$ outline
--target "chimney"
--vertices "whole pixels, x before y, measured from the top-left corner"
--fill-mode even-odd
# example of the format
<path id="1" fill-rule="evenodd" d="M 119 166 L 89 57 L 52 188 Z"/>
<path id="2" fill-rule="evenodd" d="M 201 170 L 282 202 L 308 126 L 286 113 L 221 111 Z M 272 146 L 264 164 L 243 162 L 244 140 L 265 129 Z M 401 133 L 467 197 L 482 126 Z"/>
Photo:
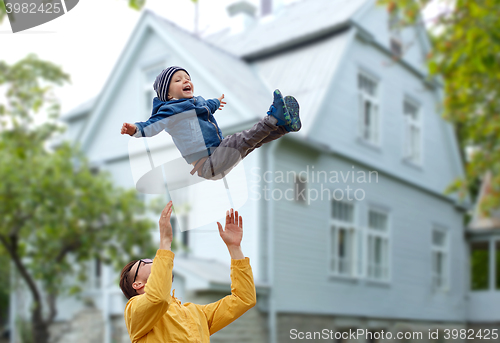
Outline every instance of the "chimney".
<path id="1" fill-rule="evenodd" d="M 284 1 L 282 0 L 261 0 L 260 6 L 261 10 L 261 16 L 264 17 L 269 15 L 274 14 L 279 11 L 283 6 L 284 8 Z"/>
<path id="2" fill-rule="evenodd" d="M 272 13 L 272 0 L 261 0 L 261 16 L 263 16 L 263 17 Z"/>
<path id="3" fill-rule="evenodd" d="M 230 19 L 230 23 L 231 33 L 235 34 L 240 33 L 244 31 L 249 27 L 255 23 L 255 19 L 256 7 L 252 4 L 245 0 L 240 0 L 228 6 L 227 9 Z"/>

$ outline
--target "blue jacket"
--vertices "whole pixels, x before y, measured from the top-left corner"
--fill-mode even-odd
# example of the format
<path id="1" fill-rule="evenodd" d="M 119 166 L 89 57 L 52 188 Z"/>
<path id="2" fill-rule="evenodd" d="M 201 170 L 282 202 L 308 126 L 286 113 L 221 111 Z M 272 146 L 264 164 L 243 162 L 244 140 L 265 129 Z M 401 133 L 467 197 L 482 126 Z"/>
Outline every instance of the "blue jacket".
<path id="1" fill-rule="evenodd" d="M 175 144 L 188 164 L 191 163 L 203 157 L 210 155 L 210 148 L 218 147 L 223 138 L 222 133 L 213 115 L 220 105 L 219 99 L 211 99 L 205 100 L 202 96 L 192 98 L 175 100 L 164 102 L 155 97 L 153 100 L 153 109 L 152 114 L 148 121 L 144 122 L 136 122 L 137 130 L 134 137 L 151 137 L 159 133 L 164 130 L 170 134 Z"/>

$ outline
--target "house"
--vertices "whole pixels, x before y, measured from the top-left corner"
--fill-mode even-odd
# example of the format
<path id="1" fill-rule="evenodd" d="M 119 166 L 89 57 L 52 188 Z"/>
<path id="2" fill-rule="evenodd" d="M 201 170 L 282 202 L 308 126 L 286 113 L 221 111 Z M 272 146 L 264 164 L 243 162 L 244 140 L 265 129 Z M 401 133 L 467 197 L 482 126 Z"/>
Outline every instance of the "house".
<path id="1" fill-rule="evenodd" d="M 500 296 L 500 272 L 499 265 L 500 261 L 498 257 L 500 249 L 500 210 L 493 210 L 488 214 L 482 213 L 481 205 L 487 196 L 492 190 L 491 180 L 492 176 L 490 172 L 487 172 L 483 179 L 475 210 L 471 221 L 466 231 L 471 265 L 470 272 L 470 291 L 468 295 L 469 302 L 468 313 L 469 326 L 477 331 L 482 330 L 483 332 L 486 330 L 496 331 L 500 322 L 500 313 L 497 307 L 491 305 L 498 301 Z"/>
<path id="2" fill-rule="evenodd" d="M 253 152 L 244 160 L 243 173 L 246 178 L 248 197 L 239 210 L 245 219 L 244 253 L 250 257 L 257 285 L 258 305 L 229 327 L 212 336 L 212 341 L 285 342 L 327 334 L 329 340 L 344 341 L 351 339 L 334 335 L 356 329 L 366 330 L 357 341 L 380 341 L 382 332 L 395 334 L 391 339 L 426 340 L 429 330 L 467 329 L 471 314 L 469 296 L 468 250 L 462 221 L 467 208 L 455 196 L 442 193 L 450 182 L 464 173 L 453 128 L 441 118 L 442 85 L 428 76 L 424 61 L 431 46 L 423 26 L 400 28 L 395 18 L 373 0 L 303 0 L 274 10 L 268 1 L 263 1 L 264 16 L 255 18 L 253 7 L 244 1 L 231 5 L 232 28 L 201 39 L 149 11 L 145 11 L 100 95 L 63 116 L 68 126 L 68 138 L 78 141 L 95 167 L 110 171 L 118 185 L 133 188 L 135 179 L 129 158 L 129 138 L 115 134 L 122 123 L 146 119 L 150 112 L 153 79 L 165 66 L 180 65 L 190 71 L 197 93 L 209 98 L 225 94 L 228 105 L 215 115 L 225 135 L 248 128 L 265 114 L 272 100 L 272 91 L 277 87 L 285 94 L 292 94 L 300 101 L 303 130 L 290 134 Z M 229 291 L 229 257 L 213 223 L 177 234 L 190 251 L 176 259 L 174 271 L 176 293 L 183 301 L 206 302 L 216 300 Z M 92 281 L 95 303 L 104 319 L 104 342 L 128 340 L 122 317 L 125 301 L 110 269 L 98 266 Z M 73 300 L 61 301 L 60 321 L 69 320 L 82 309 Z M 200 213 L 189 212 L 176 220 L 192 223 Z M 171 143 L 159 146 L 166 151 L 176 151 Z M 154 196 L 145 194 L 146 202 Z"/>

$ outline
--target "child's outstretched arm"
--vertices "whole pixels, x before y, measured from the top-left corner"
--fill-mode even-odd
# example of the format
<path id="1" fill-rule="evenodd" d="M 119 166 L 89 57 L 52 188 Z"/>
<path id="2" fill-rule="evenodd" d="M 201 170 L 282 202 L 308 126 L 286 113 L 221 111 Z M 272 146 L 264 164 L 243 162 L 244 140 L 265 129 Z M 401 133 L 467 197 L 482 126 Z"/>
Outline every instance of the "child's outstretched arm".
<path id="1" fill-rule="evenodd" d="M 124 123 L 121 130 L 121 134 L 129 134 L 129 135 L 137 138 L 146 137 L 151 137 L 163 131 L 167 126 L 167 122 L 172 115 L 176 114 L 173 108 L 167 107 L 162 109 L 153 115 L 145 122 L 137 122 L 133 124 L 128 123 Z"/>
<path id="2" fill-rule="evenodd" d="M 221 100 L 224 99 L 224 94 L 222 94 L 222 96 L 218 98 L 218 99 L 220 103 L 220 105 L 218 109 L 221 110 L 224 106 L 227 103 Z"/>
<path id="3" fill-rule="evenodd" d="M 218 98 L 210 99 L 206 100 L 212 114 L 214 114 L 217 109 L 221 110 L 224 106 L 227 103 L 221 100 L 224 98 L 224 94 L 222 94 L 222 96 Z"/>

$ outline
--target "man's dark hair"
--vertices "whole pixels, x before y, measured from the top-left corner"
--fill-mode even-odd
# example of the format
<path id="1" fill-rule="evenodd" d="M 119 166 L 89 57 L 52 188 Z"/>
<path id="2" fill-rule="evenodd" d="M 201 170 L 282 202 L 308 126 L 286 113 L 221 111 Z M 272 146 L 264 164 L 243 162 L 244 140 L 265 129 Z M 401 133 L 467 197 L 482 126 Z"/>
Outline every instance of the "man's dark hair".
<path id="1" fill-rule="evenodd" d="M 130 275 L 130 271 L 132 267 L 138 260 L 134 260 L 134 261 L 129 262 L 122 270 L 120 278 L 120 287 L 123 293 L 127 299 L 129 299 L 139 294 L 137 292 L 132 286 L 133 280 L 132 280 Z"/>

